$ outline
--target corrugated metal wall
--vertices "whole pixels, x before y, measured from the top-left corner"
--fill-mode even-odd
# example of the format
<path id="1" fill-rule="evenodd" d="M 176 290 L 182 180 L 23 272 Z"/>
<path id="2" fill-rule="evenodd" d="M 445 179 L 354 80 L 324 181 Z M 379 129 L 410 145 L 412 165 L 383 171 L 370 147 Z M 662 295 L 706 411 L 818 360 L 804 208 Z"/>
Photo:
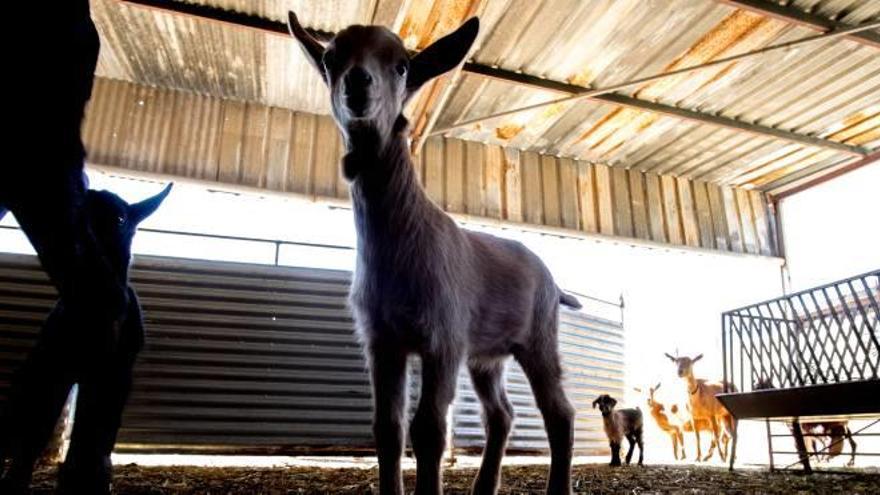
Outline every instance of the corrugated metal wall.
<path id="1" fill-rule="evenodd" d="M 726 251 L 771 255 L 775 252 L 765 197 L 762 193 L 685 179 L 472 142 L 436 137 L 428 140 L 416 166 L 429 197 L 447 211 L 515 222 Z M 342 153 L 339 131 L 329 117 L 151 87 L 98 78 L 83 130 L 91 162 L 97 164 L 326 198 L 348 199 L 348 187 L 340 174 L 339 159 Z"/>
<path id="2" fill-rule="evenodd" d="M 563 309 L 560 314 L 560 344 L 565 370 L 565 384 L 568 397 L 577 410 L 575 433 L 575 450 L 581 453 L 594 454 L 607 451 L 607 440 L 603 431 L 601 416 L 592 410 L 591 403 L 599 395 L 605 393 L 621 398 L 624 393 L 624 380 L 623 329 L 620 322 L 614 322 Z M 514 427 L 508 448 L 512 450 L 546 450 L 547 439 L 541 416 L 535 405 L 529 384 L 518 364 L 510 359 L 507 370 L 507 393 L 515 411 Z M 453 429 L 456 448 L 482 448 L 485 438 L 480 416 L 481 407 L 465 372 L 460 378 L 459 391 L 455 407 Z"/>
<path id="3" fill-rule="evenodd" d="M 143 302 L 148 342 L 136 368 L 135 386 L 119 437 L 120 448 L 184 450 L 218 448 L 236 451 L 354 451 L 371 447 L 371 400 L 367 374 L 346 304 L 350 276 L 347 272 L 147 257 L 137 258 L 131 276 Z M 578 408 L 577 447 L 581 453 L 597 453 L 605 449 L 599 418 L 590 409 L 591 398 L 600 393 L 623 394 L 623 337 L 621 324 L 563 310 L 561 336 L 569 395 Z M 32 344 L 56 296 L 33 256 L 0 254 L 0 403 L 4 399 L 12 375 Z M 510 447 L 516 450 L 545 450 L 546 438 L 527 383 L 515 363 L 508 372 L 509 394 L 518 414 Z M 463 373 L 453 419 L 454 446 L 466 448 L 483 445 L 479 411 L 467 374 Z"/>

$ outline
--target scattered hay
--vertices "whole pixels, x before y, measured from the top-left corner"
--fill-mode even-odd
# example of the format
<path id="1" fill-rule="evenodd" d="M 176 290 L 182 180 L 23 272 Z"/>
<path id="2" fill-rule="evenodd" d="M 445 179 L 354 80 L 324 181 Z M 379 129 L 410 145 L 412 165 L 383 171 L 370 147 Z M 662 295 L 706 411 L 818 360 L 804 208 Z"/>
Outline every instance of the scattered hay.
<path id="1" fill-rule="evenodd" d="M 574 473 L 575 491 L 579 493 L 615 494 L 666 493 L 692 494 L 707 493 L 764 493 L 768 494 L 817 493 L 880 494 L 880 473 L 875 471 L 807 476 L 798 473 L 772 474 L 764 470 L 742 470 L 732 473 L 722 468 L 687 466 L 659 466 L 614 468 L 593 464 L 575 466 Z M 135 495 L 230 494 L 302 494 L 341 493 L 360 494 L 376 492 L 377 469 L 339 469 L 298 467 L 265 469 L 189 467 L 145 467 L 132 464 L 115 467 L 114 493 Z M 504 467 L 501 494 L 539 493 L 543 490 L 547 467 L 542 465 Z M 475 474 L 474 469 L 448 469 L 445 474 L 446 493 L 466 493 Z M 50 494 L 55 478 L 54 469 L 41 469 L 35 477 L 35 494 Z M 406 488 L 412 491 L 414 484 L 414 471 L 408 470 L 405 474 Z"/>

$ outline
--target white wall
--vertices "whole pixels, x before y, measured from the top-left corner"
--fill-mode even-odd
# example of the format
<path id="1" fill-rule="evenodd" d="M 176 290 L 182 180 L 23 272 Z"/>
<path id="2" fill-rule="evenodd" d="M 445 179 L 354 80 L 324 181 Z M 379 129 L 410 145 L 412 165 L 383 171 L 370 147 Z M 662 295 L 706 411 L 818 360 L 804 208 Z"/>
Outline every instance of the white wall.
<path id="1" fill-rule="evenodd" d="M 782 200 L 780 213 L 786 256 L 793 290 L 801 290 L 880 268 L 880 162 L 876 162 L 818 186 Z"/>

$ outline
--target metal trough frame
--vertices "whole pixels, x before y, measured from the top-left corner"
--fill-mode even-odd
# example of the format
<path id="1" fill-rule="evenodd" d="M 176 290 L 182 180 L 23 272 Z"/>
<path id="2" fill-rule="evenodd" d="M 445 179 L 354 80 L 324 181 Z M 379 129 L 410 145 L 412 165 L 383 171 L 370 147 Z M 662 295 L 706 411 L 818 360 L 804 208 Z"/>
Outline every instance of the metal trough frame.
<path id="1" fill-rule="evenodd" d="M 722 318 L 722 338 L 725 392 L 717 397 L 738 420 L 766 420 L 770 466 L 774 469 L 773 454 L 787 454 L 792 452 L 773 451 L 772 438 L 779 437 L 770 431 L 771 420 L 789 423 L 797 446 L 799 461 L 806 472 L 813 472 L 805 445 L 801 424 L 805 422 L 880 417 L 880 304 L 880 269 L 836 282 L 723 313 Z M 856 455 L 879 455 L 874 453 L 860 453 Z"/>

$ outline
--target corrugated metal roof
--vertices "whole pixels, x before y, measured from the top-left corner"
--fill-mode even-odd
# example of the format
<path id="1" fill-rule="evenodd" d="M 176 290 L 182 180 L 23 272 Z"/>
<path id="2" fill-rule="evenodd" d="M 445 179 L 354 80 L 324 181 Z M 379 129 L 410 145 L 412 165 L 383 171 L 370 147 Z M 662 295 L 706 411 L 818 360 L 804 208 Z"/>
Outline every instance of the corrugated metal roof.
<path id="1" fill-rule="evenodd" d="M 594 0 L 485 0 L 477 7 L 483 30 L 473 55 L 474 62 L 589 87 L 599 87 L 701 63 L 816 34 L 808 28 L 707 0 Z M 844 153 L 593 100 L 581 100 L 547 107 L 451 131 L 449 136 L 630 168 L 747 187 L 769 188 L 802 171 L 819 169 L 852 157 Z M 880 148 L 880 50 L 846 38 L 813 43 L 652 82 L 620 92 L 627 96 L 872 149 Z M 291 40 L 257 31 L 135 7 L 110 0 L 94 0 L 94 15 L 104 39 L 99 75 L 318 113 L 328 113 L 326 90 Z M 475 3 L 467 0 L 341 0 L 325 2 L 266 0 L 198 0 L 203 4 L 279 20 L 292 8 L 309 27 L 332 32 L 352 23 L 382 22 L 400 32 L 410 48 L 419 48 L 450 29 Z M 559 97 L 558 93 L 467 74 L 457 81 L 436 125 L 440 129 L 456 122 Z M 787 5 L 850 25 L 880 20 L 880 2 L 865 0 L 797 0 Z"/>

